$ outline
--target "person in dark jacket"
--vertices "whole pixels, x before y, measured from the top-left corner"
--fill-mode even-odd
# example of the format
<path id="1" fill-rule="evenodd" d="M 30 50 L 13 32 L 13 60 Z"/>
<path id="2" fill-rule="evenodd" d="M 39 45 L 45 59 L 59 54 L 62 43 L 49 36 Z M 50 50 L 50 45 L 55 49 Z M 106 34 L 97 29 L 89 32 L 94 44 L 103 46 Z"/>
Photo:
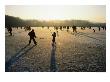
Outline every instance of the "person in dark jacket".
<path id="1" fill-rule="evenodd" d="M 76 28 L 77 30 L 76 26 L 73 25 L 72 27 L 74 33 L 75 31 L 77 34 Z"/>
<path id="2" fill-rule="evenodd" d="M 7 29 L 10 34 L 11 37 L 12 35 L 12 29 L 9 25 L 9 27 L 7 27 Z"/>
<path id="3" fill-rule="evenodd" d="M 56 33 L 54 31 L 52 35 L 53 37 L 52 42 L 55 43 L 55 41 Z"/>
<path id="4" fill-rule="evenodd" d="M 95 29 L 93 29 L 93 32 L 95 32 Z"/>
<path id="5" fill-rule="evenodd" d="M 69 26 L 67 26 L 67 33 L 69 30 Z"/>
<path id="6" fill-rule="evenodd" d="M 34 30 L 33 28 L 32 31 L 27 34 L 30 36 L 29 45 L 31 42 L 32 39 L 34 43 L 36 46 L 37 44 L 37 43 L 35 39 L 36 37 Z"/>

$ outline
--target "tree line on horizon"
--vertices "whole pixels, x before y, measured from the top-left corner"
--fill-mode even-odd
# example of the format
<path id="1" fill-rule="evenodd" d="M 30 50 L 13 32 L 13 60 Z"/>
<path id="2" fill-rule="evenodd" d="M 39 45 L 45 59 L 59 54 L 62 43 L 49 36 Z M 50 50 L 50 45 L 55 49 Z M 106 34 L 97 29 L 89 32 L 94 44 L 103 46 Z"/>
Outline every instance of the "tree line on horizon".
<path id="1" fill-rule="evenodd" d="M 20 27 L 29 26 L 33 27 L 48 26 L 73 26 L 74 25 L 78 27 L 100 27 L 104 26 L 105 28 L 106 24 L 107 23 L 96 23 L 90 22 L 86 20 L 56 20 L 46 21 L 42 20 L 44 21 L 36 20 L 24 20 L 18 17 L 11 16 L 7 15 L 5 15 L 5 26 L 8 27 L 6 26 L 16 27 Z"/>

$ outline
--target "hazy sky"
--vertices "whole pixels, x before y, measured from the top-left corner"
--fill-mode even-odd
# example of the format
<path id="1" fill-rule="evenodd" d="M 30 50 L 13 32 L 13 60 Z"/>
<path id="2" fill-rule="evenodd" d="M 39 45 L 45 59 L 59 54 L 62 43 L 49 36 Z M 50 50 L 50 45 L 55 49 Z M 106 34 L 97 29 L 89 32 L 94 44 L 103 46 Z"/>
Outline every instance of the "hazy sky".
<path id="1" fill-rule="evenodd" d="M 57 19 L 64 20 L 68 19 L 66 20 L 72 19 L 87 20 L 95 22 L 105 22 L 106 20 L 106 6 L 104 5 L 96 5 L 90 6 L 88 5 L 89 6 L 79 5 L 80 6 L 75 5 L 77 6 L 67 5 L 68 6 L 64 5 L 66 6 L 60 5 L 62 6 L 56 5 L 55 6 L 49 5 L 51 6 L 47 5 L 42 5 L 36 6 L 32 5 L 34 6 L 30 5 L 31 6 L 27 5 L 29 6 L 17 5 L 7 5 L 5 8 L 5 12 L 6 10 L 5 14 L 8 15 L 9 15 L 22 18 L 23 19 L 31 19 L 46 20 L 55 20 Z"/>

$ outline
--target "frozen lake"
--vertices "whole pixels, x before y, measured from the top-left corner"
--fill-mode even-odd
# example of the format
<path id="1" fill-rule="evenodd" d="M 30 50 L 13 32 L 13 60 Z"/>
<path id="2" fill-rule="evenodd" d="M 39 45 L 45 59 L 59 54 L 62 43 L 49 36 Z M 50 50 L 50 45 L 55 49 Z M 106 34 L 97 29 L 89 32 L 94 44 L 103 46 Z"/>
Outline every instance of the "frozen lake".
<path id="1" fill-rule="evenodd" d="M 23 29 L 17 28 L 19 29 L 13 28 L 13 36 L 10 36 L 6 28 L 5 35 L 5 67 L 6 65 L 5 70 L 7 71 L 22 72 L 26 71 L 35 72 L 48 72 L 52 71 L 65 72 L 105 72 L 106 70 L 106 31 L 101 28 L 100 32 L 99 29 L 96 27 L 92 27 L 91 29 L 87 28 L 84 30 L 82 30 L 79 26 L 77 29 L 77 33 L 73 33 L 71 27 L 67 32 L 67 29 L 63 29 L 63 30 L 58 29 L 58 33 L 53 27 L 48 28 L 48 27 L 41 28 L 43 27 L 32 27 L 33 30 L 34 28 L 37 37 L 36 40 L 38 44 L 35 46 L 33 42 L 29 45 L 27 45 L 29 41 L 28 31 L 26 31 Z M 52 32 L 56 32 L 57 34 L 56 40 L 56 44 L 53 48 L 52 43 Z M 93 29 L 95 29 L 95 32 L 93 32 Z"/>

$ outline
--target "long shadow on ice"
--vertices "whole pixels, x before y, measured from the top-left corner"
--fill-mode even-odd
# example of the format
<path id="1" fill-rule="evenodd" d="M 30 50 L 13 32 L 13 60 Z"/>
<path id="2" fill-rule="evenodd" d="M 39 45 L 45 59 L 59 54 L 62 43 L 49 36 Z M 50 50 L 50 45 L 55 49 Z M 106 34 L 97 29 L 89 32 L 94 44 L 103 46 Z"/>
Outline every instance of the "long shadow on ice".
<path id="1" fill-rule="evenodd" d="M 5 62 L 5 70 L 6 72 L 12 71 L 10 70 L 11 65 L 18 60 L 21 57 L 30 51 L 30 50 L 36 46 L 34 45 L 32 47 L 29 48 L 27 48 L 29 45 L 24 46 L 21 50 L 16 53 L 12 58 Z M 26 48 L 27 48 L 27 49 Z"/>
<path id="2" fill-rule="evenodd" d="M 51 72 L 56 72 L 58 69 L 56 63 L 56 58 L 55 57 L 56 53 L 55 55 L 56 49 L 56 45 L 52 43 L 52 45 L 51 56 L 50 69 Z"/>

